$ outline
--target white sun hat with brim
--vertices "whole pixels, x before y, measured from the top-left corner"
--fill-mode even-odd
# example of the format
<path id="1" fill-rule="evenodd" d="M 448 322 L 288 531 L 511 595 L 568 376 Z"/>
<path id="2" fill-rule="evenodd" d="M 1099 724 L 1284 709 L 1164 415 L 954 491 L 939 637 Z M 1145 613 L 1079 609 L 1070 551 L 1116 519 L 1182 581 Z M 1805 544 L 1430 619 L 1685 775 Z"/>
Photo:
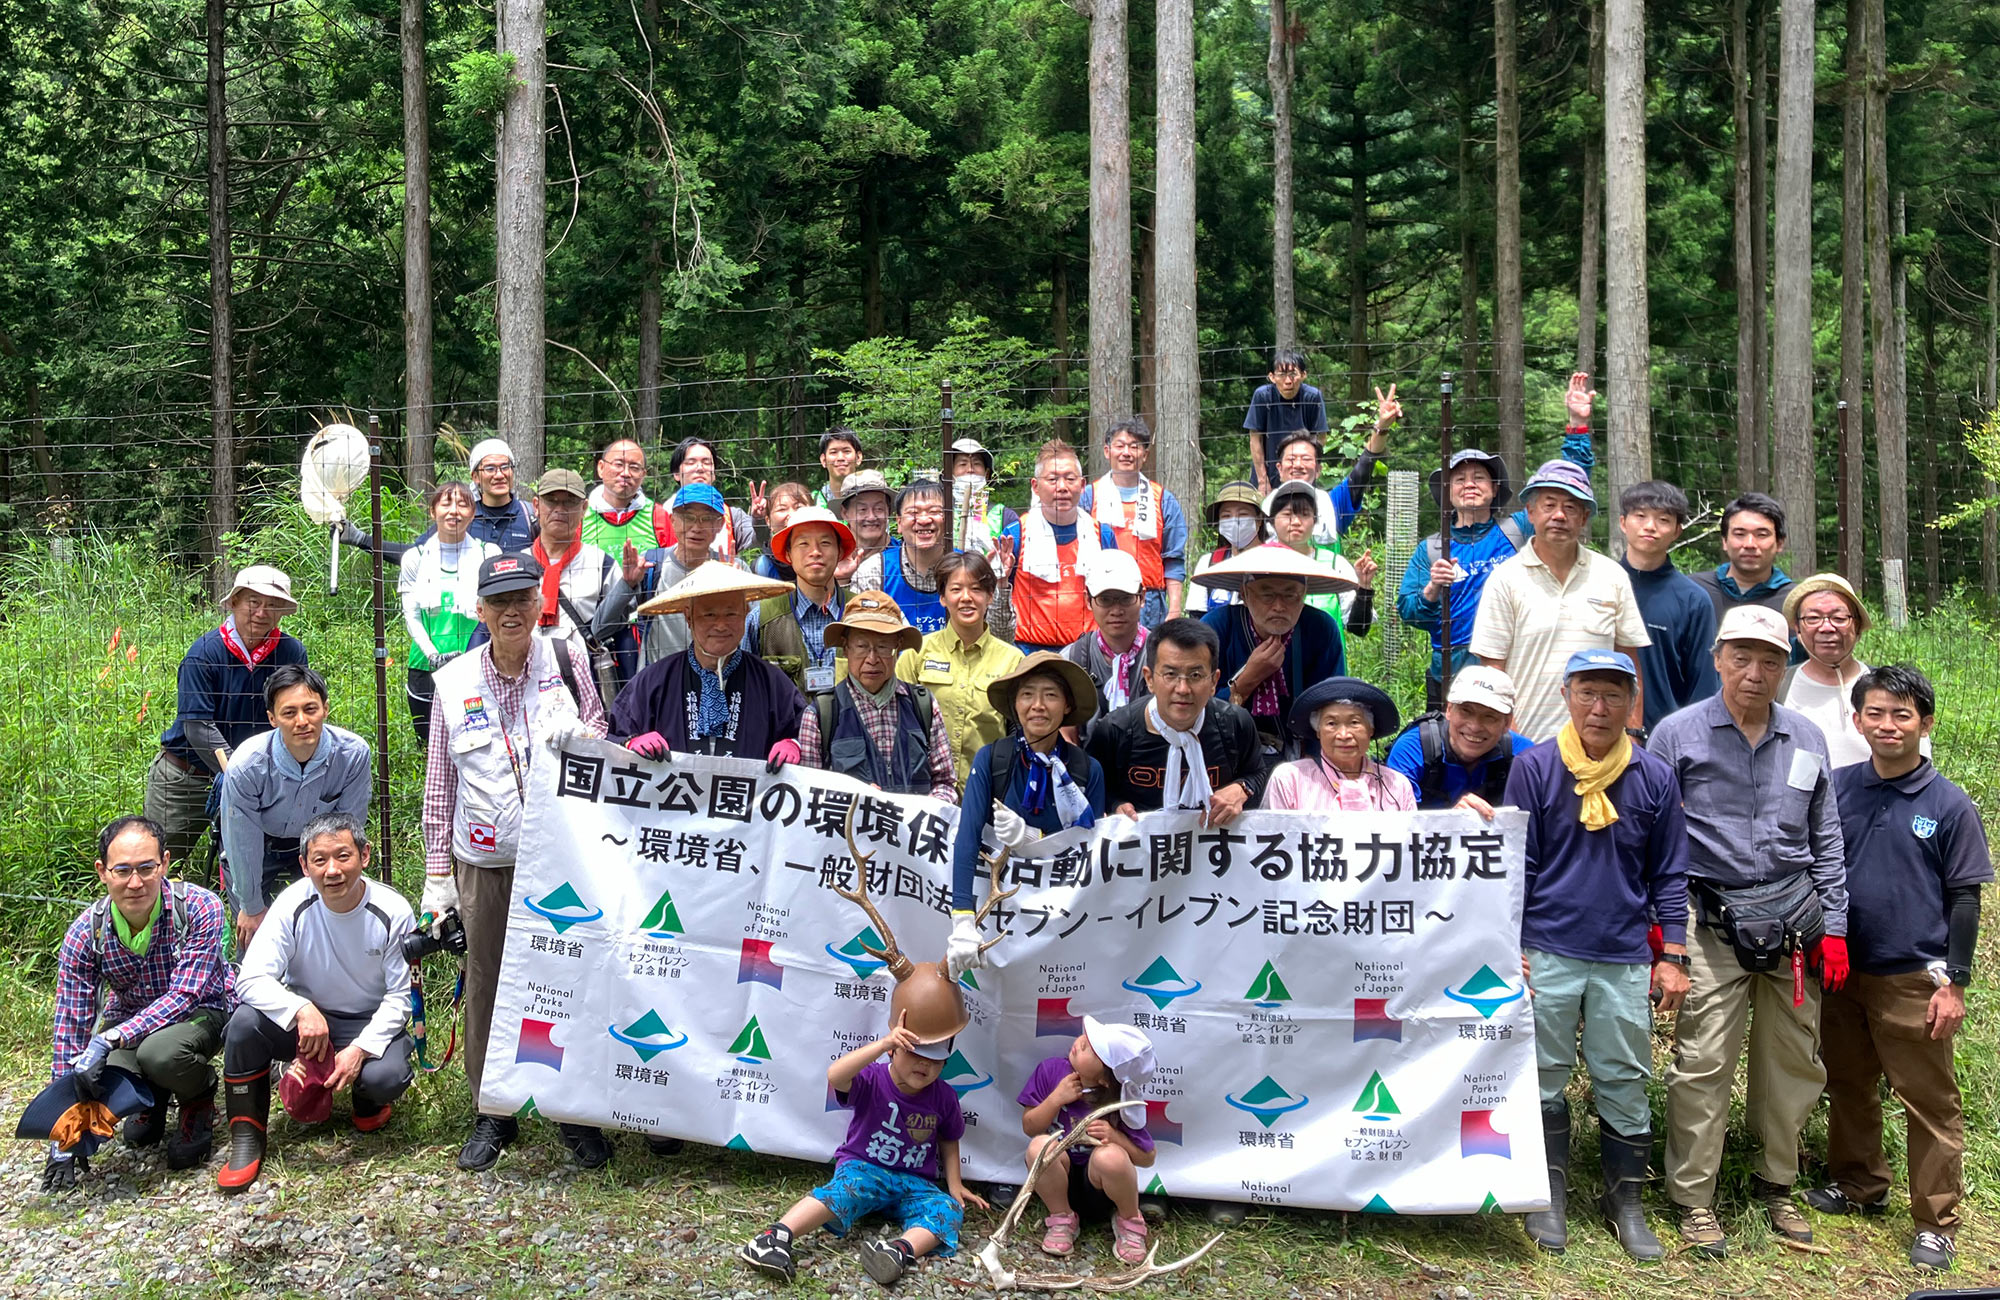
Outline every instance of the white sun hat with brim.
<path id="1" fill-rule="evenodd" d="M 228 593 L 220 603 L 226 606 L 240 594 L 248 592 L 289 606 L 288 612 L 297 612 L 299 605 L 293 593 L 290 578 L 281 570 L 271 565 L 250 565 L 238 572 Z"/>
<path id="2" fill-rule="evenodd" d="M 684 613 L 696 602 L 709 596 L 722 595 L 740 596 L 748 604 L 791 593 L 794 589 L 792 584 L 760 577 L 730 564 L 711 559 L 706 561 L 686 577 L 639 606 L 637 614 L 647 616 L 670 613 Z"/>
<path id="3" fill-rule="evenodd" d="M 1331 568 L 1278 542 L 1269 542 L 1243 551 L 1218 562 L 1204 572 L 1192 576 L 1189 580 L 1216 590 L 1240 592 L 1250 580 L 1268 577 L 1291 579 L 1304 582 L 1307 595 L 1323 595 L 1357 590 L 1360 585 L 1353 577 L 1339 575 Z"/>

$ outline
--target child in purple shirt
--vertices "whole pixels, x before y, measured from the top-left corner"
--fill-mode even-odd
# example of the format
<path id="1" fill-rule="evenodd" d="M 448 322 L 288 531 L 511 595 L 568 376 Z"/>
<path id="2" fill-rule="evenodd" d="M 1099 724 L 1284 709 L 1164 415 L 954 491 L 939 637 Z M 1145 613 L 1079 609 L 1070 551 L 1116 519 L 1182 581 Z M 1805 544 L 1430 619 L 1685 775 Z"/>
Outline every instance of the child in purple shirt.
<path id="1" fill-rule="evenodd" d="M 1083 1033 L 1072 1042 L 1066 1056 L 1051 1057 L 1039 1063 L 1016 1099 L 1024 1109 L 1023 1130 L 1031 1139 L 1025 1158 L 1031 1164 L 1044 1145 L 1059 1138 L 1093 1110 L 1120 1099 L 1128 1104 L 1112 1120 L 1093 1120 L 1085 1133 L 1091 1145 L 1072 1147 L 1067 1165 L 1052 1163 L 1040 1174 L 1034 1189 L 1047 1209 L 1042 1249 L 1048 1254 L 1065 1257 L 1075 1249 L 1082 1207 L 1098 1214 L 1110 1209 L 1117 1257 L 1128 1263 L 1141 1263 L 1146 1257 L 1147 1228 L 1139 1207 L 1138 1169 L 1154 1164 L 1155 1146 L 1146 1126 L 1143 1091 L 1156 1065 L 1149 1040 L 1137 1028 L 1103 1023 L 1086 1015 Z"/>
<path id="2" fill-rule="evenodd" d="M 955 1252 L 965 1204 L 986 1208 L 986 1202 L 966 1189 L 960 1175 L 958 1147 L 965 1127 L 956 1092 L 939 1078 L 952 1050 L 951 1041 L 922 1044 L 903 1022 L 880 1039 L 839 1057 L 826 1072 L 838 1102 L 853 1112 L 831 1180 L 815 1189 L 741 1249 L 739 1256 L 756 1269 L 792 1281 L 796 1268 L 792 1250 L 795 1235 L 823 1226 L 840 1238 L 865 1214 L 881 1210 L 902 1223 L 903 1231 L 893 1241 L 869 1240 L 860 1250 L 863 1267 L 881 1285 L 893 1284 L 914 1260 L 935 1250 L 948 1256 Z M 937 1186 L 941 1166 L 945 1187 Z"/>

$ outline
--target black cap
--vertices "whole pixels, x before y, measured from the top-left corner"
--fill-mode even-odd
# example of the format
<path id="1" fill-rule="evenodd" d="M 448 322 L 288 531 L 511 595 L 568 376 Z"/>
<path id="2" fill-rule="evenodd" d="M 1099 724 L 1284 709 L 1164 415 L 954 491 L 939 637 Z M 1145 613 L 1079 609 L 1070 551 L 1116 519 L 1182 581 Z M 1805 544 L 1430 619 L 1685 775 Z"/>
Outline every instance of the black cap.
<path id="1" fill-rule="evenodd" d="M 539 587 L 543 574 L 543 568 L 531 555 L 509 552 L 487 558 L 481 565 L 476 596 L 482 598 Z"/>

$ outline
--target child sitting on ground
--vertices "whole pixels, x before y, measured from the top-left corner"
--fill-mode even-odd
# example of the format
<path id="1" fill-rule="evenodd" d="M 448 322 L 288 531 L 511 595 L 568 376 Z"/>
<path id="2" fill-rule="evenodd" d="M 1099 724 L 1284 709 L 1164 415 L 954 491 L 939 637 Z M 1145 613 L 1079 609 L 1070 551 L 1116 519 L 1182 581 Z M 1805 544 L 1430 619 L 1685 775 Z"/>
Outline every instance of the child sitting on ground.
<path id="1" fill-rule="evenodd" d="M 1049 1057 L 1038 1065 L 1016 1099 L 1025 1109 L 1022 1128 L 1031 1138 L 1026 1157 L 1030 1164 L 1045 1144 L 1056 1141 L 1092 1110 L 1122 1099 L 1126 1104 L 1111 1121 L 1094 1119 L 1085 1132 L 1094 1145 L 1072 1147 L 1067 1161 L 1046 1166 L 1033 1188 L 1047 1209 L 1042 1250 L 1053 1256 L 1068 1256 L 1075 1247 L 1082 1212 L 1088 1210 L 1095 1219 L 1110 1211 L 1116 1256 L 1135 1265 L 1146 1258 L 1148 1229 L 1139 1206 L 1138 1169 L 1154 1164 L 1155 1144 L 1146 1127 L 1143 1091 L 1155 1068 L 1154 1054 L 1146 1035 L 1132 1027 L 1104 1023 L 1086 1015 L 1083 1033 L 1074 1039 L 1066 1056 Z"/>
<path id="2" fill-rule="evenodd" d="M 939 1078 L 952 1050 L 951 1040 L 924 1045 L 907 1026 L 907 1012 L 885 1037 L 839 1057 L 826 1072 L 838 1102 L 853 1112 L 832 1176 L 741 1249 L 739 1256 L 753 1267 L 789 1282 L 795 1277 L 794 1238 L 822 1226 L 841 1238 L 866 1214 L 882 1210 L 904 1226 L 893 1241 L 869 1240 L 860 1250 L 862 1266 L 879 1284 L 892 1285 L 915 1259 L 937 1250 L 947 1257 L 955 1252 L 965 1204 L 986 1208 L 986 1202 L 965 1188 L 959 1168 L 959 1142 L 965 1127 L 956 1092 Z M 941 1165 L 944 1189 L 937 1186 Z"/>

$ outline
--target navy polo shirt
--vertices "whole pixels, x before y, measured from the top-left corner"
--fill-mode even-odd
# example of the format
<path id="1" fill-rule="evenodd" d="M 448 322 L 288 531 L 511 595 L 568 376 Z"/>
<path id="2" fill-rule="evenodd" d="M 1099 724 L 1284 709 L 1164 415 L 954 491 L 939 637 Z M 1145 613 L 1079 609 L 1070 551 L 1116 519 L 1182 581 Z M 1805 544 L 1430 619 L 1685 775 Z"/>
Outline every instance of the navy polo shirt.
<path id="1" fill-rule="evenodd" d="M 1522 946 L 1584 961 L 1637 965 L 1651 961 L 1647 934 L 1651 921 L 1660 923 L 1666 943 L 1685 943 L 1688 911 L 1687 840 L 1677 773 L 1665 762 L 1635 745 L 1630 763 L 1607 790 L 1619 819 L 1601 831 L 1587 830 L 1580 821 L 1581 800 L 1554 738 L 1514 757 L 1506 790 L 1506 804 L 1525 810 L 1529 818 L 1523 857 L 1526 877 L 1521 940 Z"/>
<path id="2" fill-rule="evenodd" d="M 307 663 L 306 647 L 289 633 L 281 632 L 278 644 L 262 662 L 251 668 L 229 652 L 218 627 L 197 638 L 184 657 L 178 671 L 175 721 L 161 737 L 161 746 L 191 764 L 201 763 L 184 734 L 183 719 L 213 721 L 232 751 L 257 734 L 270 729 L 264 694 L 267 678 L 280 666 Z"/>
<path id="3" fill-rule="evenodd" d="M 1848 948 L 1854 970 L 1879 976 L 1910 973 L 1946 959 L 1948 911 L 1943 897 L 1947 888 L 1980 884 L 1994 878 L 1988 846 L 1977 809 L 1969 797 L 1927 760 L 1894 781 L 1881 778 L 1870 760 L 1835 770 L 1833 782 L 1845 845 L 1849 913 Z"/>
<path id="4" fill-rule="evenodd" d="M 1384 761 L 1386 765 L 1406 776 L 1418 794 L 1419 808 L 1430 809 L 1451 808 L 1467 791 L 1477 791 L 1486 782 L 1491 756 L 1483 756 L 1469 767 L 1458 760 L 1447 741 L 1441 765 L 1442 788 L 1438 791 L 1427 791 L 1423 784 L 1425 764 L 1419 728 L 1413 726 L 1407 729 L 1392 745 Z M 1511 755 L 1517 755 L 1532 747 L 1536 742 L 1510 729 L 1505 740 Z"/>

